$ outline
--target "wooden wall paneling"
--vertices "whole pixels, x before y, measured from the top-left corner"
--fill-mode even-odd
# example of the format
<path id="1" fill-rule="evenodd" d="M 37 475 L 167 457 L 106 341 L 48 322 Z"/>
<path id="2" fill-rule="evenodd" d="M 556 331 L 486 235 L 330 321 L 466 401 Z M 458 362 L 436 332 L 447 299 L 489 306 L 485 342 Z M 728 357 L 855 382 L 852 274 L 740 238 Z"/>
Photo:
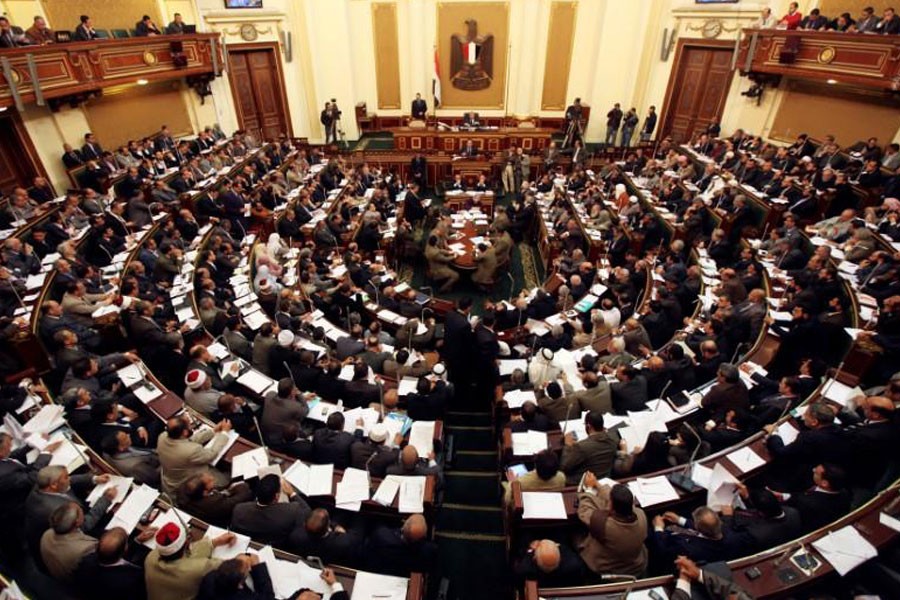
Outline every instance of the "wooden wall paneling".
<path id="1" fill-rule="evenodd" d="M 371 5 L 373 35 L 375 56 L 377 99 L 379 109 L 401 109 L 399 51 L 396 3 L 378 2 Z"/>
<path id="2" fill-rule="evenodd" d="M 123 29 L 132 30 L 144 14 L 149 15 L 160 28 L 165 27 L 166 23 L 162 22 L 162 17 L 159 11 L 159 3 L 155 0 L 41 0 L 49 25 L 56 30 L 74 30 L 79 24 L 80 15 L 90 15 L 95 29 Z"/>
<path id="3" fill-rule="evenodd" d="M 570 1 L 559 1 L 551 4 L 541 106 L 541 110 L 565 110 L 568 84 L 575 34 L 577 3 Z"/>
<path id="4" fill-rule="evenodd" d="M 42 162 L 18 112 L 9 110 L 0 115 L 0 193 L 8 193 L 17 185 L 27 188 L 33 184 L 34 177 L 39 176 L 47 178 L 47 174 Z"/>
<path id="5" fill-rule="evenodd" d="M 229 58 L 231 70 L 230 81 L 240 127 L 254 133 L 262 139 L 272 139 L 283 133 L 290 137 L 292 133 L 281 64 L 276 43 L 266 43 L 264 44 L 249 44 L 229 47 Z"/>

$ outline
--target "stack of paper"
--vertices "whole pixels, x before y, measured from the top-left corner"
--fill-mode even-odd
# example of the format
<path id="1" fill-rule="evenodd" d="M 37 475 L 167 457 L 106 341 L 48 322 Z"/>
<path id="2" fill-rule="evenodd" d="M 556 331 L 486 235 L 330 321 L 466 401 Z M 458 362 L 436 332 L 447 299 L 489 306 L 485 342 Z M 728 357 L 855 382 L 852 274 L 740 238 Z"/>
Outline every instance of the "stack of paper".
<path id="1" fill-rule="evenodd" d="M 141 484 L 141 486 L 134 488 L 116 512 L 106 528 L 107 530 L 117 527 L 122 527 L 126 533 L 131 533 L 137 525 L 142 517 L 153 504 L 159 496 L 159 492 L 155 489 L 149 486 Z"/>
<path id="2" fill-rule="evenodd" d="M 409 580 L 405 578 L 390 576 L 358 571 L 356 575 L 350 600 L 406 600 Z"/>
<path id="3" fill-rule="evenodd" d="M 641 507 L 645 508 L 667 502 L 679 500 L 679 496 L 677 492 L 665 476 L 661 476 L 650 478 L 639 478 L 627 484 L 638 501 Z"/>
<path id="4" fill-rule="evenodd" d="M 255 369 L 251 369 L 236 379 L 238 383 L 251 390 L 258 395 L 260 395 L 274 384 L 275 384 L 275 381 Z"/>
<path id="5" fill-rule="evenodd" d="M 409 436 L 409 444 L 416 448 L 421 458 L 427 458 L 433 451 L 433 446 L 435 425 L 435 421 L 417 421 L 412 424 Z"/>
<path id="6" fill-rule="evenodd" d="M 210 465 L 214 465 L 220 461 L 231 447 L 236 443 L 240 436 L 238 432 L 231 430 L 232 431 L 217 433 L 205 446 L 205 448 L 210 448 L 215 442 L 218 436 L 224 435 L 228 437 L 228 441 L 222 448 L 214 459 L 210 463 Z"/>
<path id="7" fill-rule="evenodd" d="M 407 514 L 414 513 L 422 513 L 424 509 L 424 498 L 426 483 L 426 477 L 422 476 L 404 476 L 400 478 L 398 508 L 398 512 Z"/>
<path id="8" fill-rule="evenodd" d="M 400 488 L 400 478 L 397 476 L 390 475 L 381 481 L 381 482 L 377 490 L 371 499 L 382 506 L 390 506 L 393 502 Z"/>
<path id="9" fill-rule="evenodd" d="M 47 434 L 66 424 L 63 415 L 64 410 L 62 406 L 52 404 L 48 404 L 43 406 L 30 420 L 23 425 L 22 429 L 25 434 Z"/>
<path id="10" fill-rule="evenodd" d="M 567 516 L 563 494 L 559 492 L 522 492 L 523 510 L 523 519 L 543 519 L 566 520 Z"/>
<path id="11" fill-rule="evenodd" d="M 547 433 L 538 431 L 527 431 L 525 432 L 516 432 L 512 433 L 512 447 L 513 455 L 518 456 L 531 456 L 548 448 L 548 438 Z"/>
<path id="12" fill-rule="evenodd" d="M 859 565 L 877 556 L 877 549 L 851 524 L 839 530 L 830 533 L 813 543 L 814 548 L 819 551 L 823 558 L 832 565 L 839 575 L 843 576 Z"/>
<path id="13" fill-rule="evenodd" d="M 711 471 L 709 480 L 705 486 L 707 489 L 707 505 L 715 510 L 719 511 L 724 506 L 732 506 L 737 489 L 738 480 L 720 463 L 716 463 Z"/>
<path id="14" fill-rule="evenodd" d="M 534 390 L 510 390 L 504 394 L 503 398 L 510 409 L 517 409 L 522 407 L 524 403 L 528 401 L 536 403 L 536 396 Z"/>
<path id="15" fill-rule="evenodd" d="M 117 476 L 111 476 L 108 482 L 96 485 L 91 491 L 86 500 L 91 507 L 99 500 L 108 488 L 115 488 L 117 492 L 115 497 L 110 505 L 109 510 L 115 505 L 124 501 L 133 482 L 133 478 Z"/>
<path id="16" fill-rule="evenodd" d="M 761 467 L 765 465 L 765 460 L 749 447 L 742 447 L 726 455 L 729 460 L 733 464 L 739 469 L 741 473 L 745 473 Z"/>
<path id="17" fill-rule="evenodd" d="M 398 396 L 405 396 L 412 393 L 416 392 L 418 380 L 417 378 L 409 377 L 403 377 L 399 382 L 397 392 Z"/>
<path id="18" fill-rule="evenodd" d="M 858 386 L 852 388 L 834 379 L 829 379 L 823 386 L 822 395 L 844 407 L 848 406 L 851 400 L 859 396 L 864 396 L 863 392 Z"/>
<path id="19" fill-rule="evenodd" d="M 251 540 L 249 536 L 235 533 L 236 539 L 233 544 L 226 546 L 219 546 L 213 549 L 212 558 L 223 560 L 229 560 L 247 552 Z M 209 525 L 204 537 L 213 539 L 230 532 L 213 525 Z"/>
<path id="20" fill-rule="evenodd" d="M 527 373 L 528 367 L 527 359 L 507 359 L 498 361 L 499 365 L 499 372 L 501 376 L 507 376 L 512 374 L 517 368 Z"/>
<path id="21" fill-rule="evenodd" d="M 240 477 L 247 480 L 257 477 L 259 469 L 267 467 L 269 464 L 268 455 L 266 449 L 262 447 L 258 447 L 233 457 L 231 473 L 233 479 Z"/>
<path id="22" fill-rule="evenodd" d="M 306 496 L 318 496 L 331 495 L 332 491 L 334 464 L 320 465 L 308 465 L 300 461 L 295 461 L 283 474 L 284 478 Z"/>
<path id="23" fill-rule="evenodd" d="M 369 481 L 369 477 L 367 472 L 363 470 L 353 468 L 349 468 L 344 471 L 342 480 L 337 485 L 335 499 L 336 506 L 343 509 L 355 511 L 359 511 L 362 501 L 369 500 L 370 496 Z"/>

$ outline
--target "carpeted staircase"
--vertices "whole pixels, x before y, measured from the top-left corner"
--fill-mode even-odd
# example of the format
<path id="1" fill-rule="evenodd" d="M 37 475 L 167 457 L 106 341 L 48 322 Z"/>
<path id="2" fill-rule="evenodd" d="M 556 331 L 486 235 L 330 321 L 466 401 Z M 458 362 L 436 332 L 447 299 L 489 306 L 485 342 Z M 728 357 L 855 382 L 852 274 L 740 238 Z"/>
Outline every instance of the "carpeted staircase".
<path id="1" fill-rule="evenodd" d="M 439 562 L 431 581 L 429 598 L 444 600 L 506 600 L 512 598 L 512 590 L 509 583 L 502 515 L 496 444 L 490 412 L 465 412 L 465 407 L 460 407 L 458 412 L 448 411 L 444 421 L 446 436 L 452 437 L 453 452 L 452 463 L 445 466 L 445 489 L 435 525 L 435 537 L 439 551 Z"/>

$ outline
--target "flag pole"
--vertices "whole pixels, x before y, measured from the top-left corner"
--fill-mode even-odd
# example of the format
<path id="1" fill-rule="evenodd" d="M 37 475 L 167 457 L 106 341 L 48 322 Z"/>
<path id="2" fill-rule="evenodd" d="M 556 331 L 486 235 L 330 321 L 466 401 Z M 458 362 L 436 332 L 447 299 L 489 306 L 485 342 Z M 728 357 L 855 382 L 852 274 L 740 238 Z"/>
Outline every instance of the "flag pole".
<path id="1" fill-rule="evenodd" d="M 505 82 L 504 107 L 504 121 L 503 126 L 506 127 L 507 125 L 508 111 L 508 96 L 510 76 L 511 67 L 510 63 L 511 51 L 511 42 L 507 49 L 506 71 Z"/>

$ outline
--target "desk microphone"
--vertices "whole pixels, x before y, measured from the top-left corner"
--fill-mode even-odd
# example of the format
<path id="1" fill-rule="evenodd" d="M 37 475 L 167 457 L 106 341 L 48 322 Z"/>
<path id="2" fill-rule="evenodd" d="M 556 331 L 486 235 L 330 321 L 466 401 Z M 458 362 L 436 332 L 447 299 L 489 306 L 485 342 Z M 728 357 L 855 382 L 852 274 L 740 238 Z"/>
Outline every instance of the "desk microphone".
<path id="1" fill-rule="evenodd" d="M 169 494 L 164 491 L 160 491 L 160 495 L 165 501 L 169 503 L 177 519 L 183 528 L 186 536 L 187 536 L 190 528 L 188 524 L 184 521 L 181 515 L 179 510 L 176 508 L 176 504 Z"/>

